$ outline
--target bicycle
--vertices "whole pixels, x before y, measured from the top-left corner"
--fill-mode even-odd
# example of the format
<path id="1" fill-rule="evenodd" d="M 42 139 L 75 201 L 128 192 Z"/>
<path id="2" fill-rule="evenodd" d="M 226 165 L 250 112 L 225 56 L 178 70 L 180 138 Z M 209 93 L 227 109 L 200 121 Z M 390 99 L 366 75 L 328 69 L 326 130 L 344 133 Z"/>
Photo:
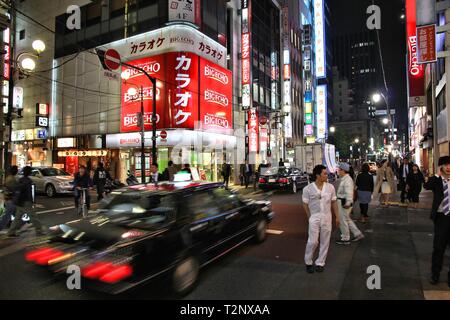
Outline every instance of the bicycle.
<path id="1" fill-rule="evenodd" d="M 80 197 L 78 201 L 79 206 L 78 207 L 78 211 L 77 213 L 82 215 L 83 218 L 86 218 L 88 214 L 88 208 L 86 198 L 86 192 L 90 189 L 86 188 L 81 188 L 77 190 L 80 191 L 81 191 Z"/>

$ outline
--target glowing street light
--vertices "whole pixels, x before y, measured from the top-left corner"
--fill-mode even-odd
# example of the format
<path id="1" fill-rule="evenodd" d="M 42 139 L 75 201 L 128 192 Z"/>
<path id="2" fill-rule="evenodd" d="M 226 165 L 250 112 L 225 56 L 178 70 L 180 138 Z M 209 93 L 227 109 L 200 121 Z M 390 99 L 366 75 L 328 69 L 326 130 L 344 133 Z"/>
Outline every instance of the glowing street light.
<path id="1" fill-rule="evenodd" d="M 336 129 L 337 128 L 333 126 L 329 128 L 330 133 L 335 133 Z"/>
<path id="2" fill-rule="evenodd" d="M 37 53 L 38 54 L 43 53 L 41 52 L 45 51 L 46 47 L 45 43 L 41 40 L 36 40 L 32 43 L 32 47 Z"/>
<path id="3" fill-rule="evenodd" d="M 388 125 L 389 123 L 389 119 L 388 118 L 384 118 L 382 121 L 382 122 L 384 125 Z"/>
<path id="4" fill-rule="evenodd" d="M 361 141 L 357 138 L 354 140 L 355 144 L 357 144 Z"/>
<path id="5" fill-rule="evenodd" d="M 31 58 L 24 58 L 21 63 L 21 67 L 26 71 L 30 71 L 30 72 L 35 70 L 36 66 L 36 62 Z"/>
<path id="6" fill-rule="evenodd" d="M 382 96 L 378 93 L 377 93 L 373 95 L 372 98 L 373 102 L 376 103 L 380 102 L 382 98 Z"/>

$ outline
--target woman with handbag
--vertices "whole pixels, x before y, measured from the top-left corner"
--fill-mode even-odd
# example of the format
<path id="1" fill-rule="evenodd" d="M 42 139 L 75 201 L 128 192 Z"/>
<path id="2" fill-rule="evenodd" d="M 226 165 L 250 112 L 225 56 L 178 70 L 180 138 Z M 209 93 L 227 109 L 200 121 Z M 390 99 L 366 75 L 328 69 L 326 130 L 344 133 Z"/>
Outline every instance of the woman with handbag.
<path id="1" fill-rule="evenodd" d="M 365 223 L 369 220 L 368 211 L 370 202 L 371 202 L 372 195 L 374 188 L 374 182 L 373 177 L 370 173 L 370 169 L 369 164 L 365 163 L 362 167 L 361 172 L 357 177 L 356 182 L 357 195 L 357 199 L 359 203 L 361 215 L 360 222 Z"/>
<path id="2" fill-rule="evenodd" d="M 377 182 L 375 188 L 375 192 L 381 193 L 380 200 L 380 206 L 384 206 L 388 205 L 390 196 L 392 194 L 395 192 L 394 173 L 390 164 L 389 160 L 383 160 L 381 167 L 377 171 Z"/>

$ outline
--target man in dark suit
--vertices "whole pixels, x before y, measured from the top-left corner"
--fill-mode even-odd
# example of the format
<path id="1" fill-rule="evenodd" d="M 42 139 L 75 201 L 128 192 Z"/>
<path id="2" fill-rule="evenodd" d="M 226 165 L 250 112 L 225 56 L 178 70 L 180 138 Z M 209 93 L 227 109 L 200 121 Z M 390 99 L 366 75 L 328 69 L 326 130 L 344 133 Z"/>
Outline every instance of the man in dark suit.
<path id="1" fill-rule="evenodd" d="M 410 163 L 408 158 L 404 158 L 402 163 L 398 171 L 398 178 L 400 183 L 401 197 L 401 202 L 403 203 L 405 202 L 406 194 L 407 194 L 406 189 L 406 179 L 409 173 L 412 172 L 412 164 Z"/>
<path id="2" fill-rule="evenodd" d="M 244 165 L 243 163 L 240 168 L 240 173 L 243 177 L 246 190 L 247 189 L 250 182 L 251 177 L 253 174 L 253 169 L 251 163 L 250 165 L 247 159 Z"/>
<path id="3" fill-rule="evenodd" d="M 448 244 L 450 243 L 450 156 L 446 156 L 439 159 L 439 170 L 437 175 L 426 179 L 425 189 L 433 191 L 433 199 L 431 217 L 434 223 L 434 236 L 431 273 L 430 283 L 434 285 L 438 283 L 443 264 L 445 252 Z M 448 276 L 448 284 L 450 288 L 450 270 Z"/>

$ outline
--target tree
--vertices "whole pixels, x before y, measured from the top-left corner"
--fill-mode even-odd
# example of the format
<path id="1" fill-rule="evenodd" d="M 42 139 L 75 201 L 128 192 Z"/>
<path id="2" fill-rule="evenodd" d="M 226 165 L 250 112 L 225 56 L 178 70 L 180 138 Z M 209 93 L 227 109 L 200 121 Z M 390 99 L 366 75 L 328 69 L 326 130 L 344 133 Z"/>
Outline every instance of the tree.
<path id="1" fill-rule="evenodd" d="M 347 133 L 343 128 L 337 128 L 335 133 L 334 135 L 334 139 L 336 150 L 338 151 L 341 158 L 350 158 L 350 154 L 351 154 L 350 150 L 350 146 L 351 146 L 353 141 L 352 141 L 350 137 Z"/>

